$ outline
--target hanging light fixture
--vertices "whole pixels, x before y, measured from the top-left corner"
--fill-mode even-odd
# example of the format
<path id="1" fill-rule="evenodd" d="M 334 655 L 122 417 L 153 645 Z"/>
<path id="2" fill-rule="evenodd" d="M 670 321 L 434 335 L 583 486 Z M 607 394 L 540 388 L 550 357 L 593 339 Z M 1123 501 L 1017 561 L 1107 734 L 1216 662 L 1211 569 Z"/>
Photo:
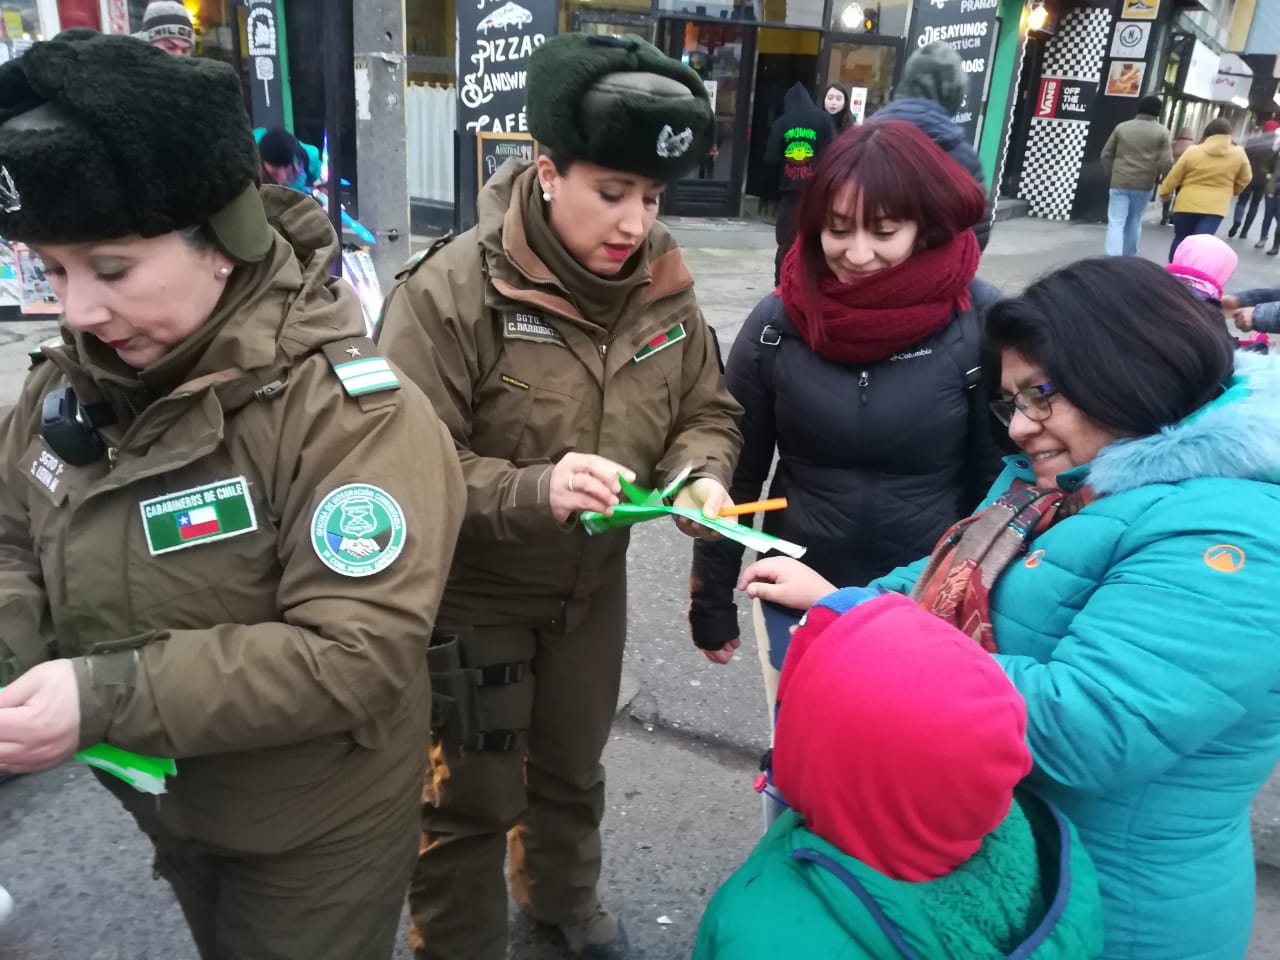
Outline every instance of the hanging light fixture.
<path id="1" fill-rule="evenodd" d="M 864 21 L 864 8 L 855 0 L 847 5 L 842 11 L 840 17 L 841 26 L 847 31 L 853 32 L 862 29 Z"/>

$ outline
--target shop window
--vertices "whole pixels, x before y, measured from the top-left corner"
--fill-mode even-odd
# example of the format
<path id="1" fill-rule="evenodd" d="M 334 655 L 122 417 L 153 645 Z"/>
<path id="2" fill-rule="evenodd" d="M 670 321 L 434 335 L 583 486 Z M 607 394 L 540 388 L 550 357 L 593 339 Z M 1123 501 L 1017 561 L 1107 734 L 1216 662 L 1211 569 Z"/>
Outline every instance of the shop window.
<path id="1" fill-rule="evenodd" d="M 454 135 L 457 114 L 455 59 L 456 53 L 455 0 L 405 0 L 406 50 L 408 56 L 407 135 L 409 170 L 409 192 L 414 201 L 414 232 L 432 232 L 452 222 L 454 198 Z"/>
<path id="2" fill-rule="evenodd" d="M 906 35 L 909 10 L 909 3 L 904 0 L 834 0 L 831 10 L 830 29 L 842 33 L 901 37 Z"/>
<path id="3" fill-rule="evenodd" d="M 820 0 L 658 0 L 660 12 L 684 17 L 784 24 L 788 25 L 821 28 L 824 2 Z"/>
<path id="4" fill-rule="evenodd" d="M 45 39 L 36 0 L 26 0 L 26 2 L 8 2 L 0 4 L 0 24 L 3 28 L 3 37 L 5 49 L 4 59 L 21 54 L 34 42 Z"/>
<path id="5" fill-rule="evenodd" d="M 650 0 L 561 0 L 559 28 L 561 32 L 581 32 L 608 35 L 635 34 L 653 42 L 652 4 Z"/>

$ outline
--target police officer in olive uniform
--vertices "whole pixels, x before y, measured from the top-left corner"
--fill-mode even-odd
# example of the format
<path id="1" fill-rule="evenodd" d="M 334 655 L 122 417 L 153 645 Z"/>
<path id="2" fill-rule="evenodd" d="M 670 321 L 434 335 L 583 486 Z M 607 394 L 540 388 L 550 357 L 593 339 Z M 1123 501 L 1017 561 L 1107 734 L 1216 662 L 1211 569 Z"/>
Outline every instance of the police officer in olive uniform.
<path id="1" fill-rule="evenodd" d="M 157 871 L 172 884 L 203 959 L 384 960 L 392 955 L 403 897 L 416 857 L 430 696 L 425 657 L 465 501 L 454 445 L 426 399 L 363 336 L 362 310 L 352 288 L 329 275 L 340 245 L 320 207 L 300 193 L 257 185 L 258 160 L 237 74 L 213 60 L 173 58 L 135 39 L 75 30 L 0 66 L 0 234 L 33 245 L 65 310 L 61 344 L 43 348 L 14 409 L 0 423 L 0 685 L 0 772 L 42 771 L 99 742 L 177 762 L 166 794 L 153 798 L 100 774 L 155 845 Z"/>
<path id="2" fill-rule="evenodd" d="M 550 39 L 533 54 L 528 77 L 528 125 L 545 153 L 535 164 L 508 162 L 478 197 L 478 225 L 408 269 L 388 298 L 378 342 L 431 398 L 457 444 L 468 489 L 468 508 L 440 616 L 457 638 L 432 650 L 432 674 L 438 708 L 430 773 L 425 791 L 422 853 L 409 894 L 417 958 L 499 960 L 506 955 L 507 891 L 502 869 L 510 838 L 511 891 L 523 911 L 562 931 L 572 951 L 588 957 L 623 957 L 627 940 L 615 918 L 597 899 L 605 777 L 599 763 L 615 711 L 626 630 L 625 530 L 591 537 L 574 520 L 581 509 L 606 510 L 618 502 L 618 472 L 652 489 L 693 468 L 677 502 L 712 515 L 730 502 L 725 487 L 737 457 L 739 409 L 723 387 L 713 332 L 701 315 L 682 254 L 655 217 L 664 184 L 695 168 L 711 146 L 715 119 L 697 74 L 642 41 L 569 34 Z"/>

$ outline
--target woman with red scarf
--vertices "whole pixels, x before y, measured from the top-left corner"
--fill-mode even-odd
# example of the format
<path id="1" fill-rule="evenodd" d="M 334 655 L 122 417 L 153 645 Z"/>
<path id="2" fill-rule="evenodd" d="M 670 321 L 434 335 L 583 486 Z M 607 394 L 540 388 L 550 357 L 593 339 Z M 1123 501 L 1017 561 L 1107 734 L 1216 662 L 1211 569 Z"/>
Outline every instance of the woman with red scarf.
<path id="1" fill-rule="evenodd" d="M 947 527 L 975 507 L 1001 468 L 979 379 L 980 309 L 1000 298 L 996 289 L 975 279 L 981 251 L 970 226 L 982 218 L 986 197 L 969 174 L 911 123 L 887 122 L 850 130 L 826 150 L 797 208 L 798 237 L 783 262 L 780 287 L 758 305 L 744 324 L 728 359 L 725 382 L 744 408 L 742 453 L 731 487 L 735 503 L 758 499 L 777 452 L 778 464 L 768 496 L 788 498 L 788 510 L 766 515 L 765 530 L 808 546 L 807 563 L 833 583 L 863 584 L 928 551 Z M 703 541 L 695 547 L 690 618 L 694 641 L 716 663 L 731 658 L 740 631 L 733 593 L 744 549 L 727 541 Z M 801 612 L 756 602 L 756 635 L 771 708 L 789 633 Z"/>

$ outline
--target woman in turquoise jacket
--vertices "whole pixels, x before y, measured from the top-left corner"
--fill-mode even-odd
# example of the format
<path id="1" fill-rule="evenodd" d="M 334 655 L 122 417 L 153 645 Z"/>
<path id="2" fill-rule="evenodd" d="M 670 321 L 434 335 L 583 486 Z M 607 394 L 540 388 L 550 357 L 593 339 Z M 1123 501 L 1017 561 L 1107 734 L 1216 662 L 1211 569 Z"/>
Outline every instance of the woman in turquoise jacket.
<path id="1" fill-rule="evenodd" d="M 1107 960 L 1240 960 L 1246 953 L 1252 924 L 1255 874 L 1248 807 L 1280 756 L 1280 622 L 1274 599 L 1280 564 L 1280 367 L 1273 358 L 1232 351 L 1222 324 L 1160 267 L 1134 257 L 1080 262 L 1050 275 L 991 311 L 986 332 L 1000 360 L 999 397 L 992 405 L 1023 454 L 1010 462 L 999 499 L 944 537 L 932 558 L 891 574 L 880 585 L 905 592 L 990 648 L 1028 704 L 1028 737 L 1035 763 L 1029 782 L 1073 821 L 1100 874 Z M 794 561 L 765 560 L 743 573 L 748 594 L 804 609 L 832 587 Z"/>

